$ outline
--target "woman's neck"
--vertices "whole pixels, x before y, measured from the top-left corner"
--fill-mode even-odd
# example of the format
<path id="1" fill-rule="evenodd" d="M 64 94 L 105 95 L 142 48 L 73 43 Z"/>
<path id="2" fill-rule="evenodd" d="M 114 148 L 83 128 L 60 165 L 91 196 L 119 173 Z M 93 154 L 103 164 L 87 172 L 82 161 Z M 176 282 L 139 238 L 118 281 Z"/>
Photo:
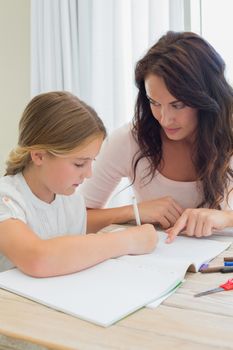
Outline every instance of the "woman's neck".
<path id="1" fill-rule="evenodd" d="M 193 159 L 193 142 L 183 140 L 179 141 L 176 141 L 168 139 L 162 138 L 162 161 L 158 168 L 158 170 L 161 174 L 170 179 L 175 181 L 188 182 L 197 181 L 197 174 L 195 166 Z"/>

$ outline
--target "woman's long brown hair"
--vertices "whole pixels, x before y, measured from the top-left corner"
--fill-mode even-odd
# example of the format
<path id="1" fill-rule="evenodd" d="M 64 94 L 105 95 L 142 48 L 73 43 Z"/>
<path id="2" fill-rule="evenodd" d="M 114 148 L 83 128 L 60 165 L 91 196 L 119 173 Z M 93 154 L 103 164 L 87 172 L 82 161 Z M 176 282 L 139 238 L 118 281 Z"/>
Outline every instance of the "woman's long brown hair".
<path id="1" fill-rule="evenodd" d="M 188 106 L 198 110 L 198 127 L 196 140 L 193 150 L 193 160 L 198 176 L 197 180 L 202 182 L 203 192 L 203 200 L 198 207 L 206 206 L 210 208 L 220 208 L 220 204 L 227 193 L 229 184 L 233 177 L 233 172 L 230 165 L 233 147 L 232 117 L 233 113 L 233 90 L 224 77 L 225 64 L 223 60 L 210 44 L 198 35 L 190 32 L 174 32 L 170 31 L 157 42 L 136 65 L 135 74 L 136 84 L 139 90 L 136 102 L 133 124 L 133 134 L 139 145 L 140 152 L 135 155 L 133 162 L 135 180 L 138 162 L 146 156 L 150 164 L 147 175 L 150 182 L 158 166 L 162 162 L 163 155 L 160 124 L 152 115 L 150 104 L 146 96 L 145 87 L 145 78 L 151 73 L 163 78 L 169 92 L 178 100 Z"/>

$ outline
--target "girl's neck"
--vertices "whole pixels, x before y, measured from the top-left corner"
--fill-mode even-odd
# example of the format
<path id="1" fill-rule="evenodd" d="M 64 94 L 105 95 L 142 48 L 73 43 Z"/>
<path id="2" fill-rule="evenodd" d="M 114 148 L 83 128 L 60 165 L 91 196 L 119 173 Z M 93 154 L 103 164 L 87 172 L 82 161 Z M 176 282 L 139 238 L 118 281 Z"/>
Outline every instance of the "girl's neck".
<path id="1" fill-rule="evenodd" d="M 31 165 L 24 169 L 22 173 L 26 182 L 33 194 L 41 200 L 45 202 L 50 204 L 55 198 L 55 194 L 50 191 L 49 190 L 41 180 L 39 175 L 38 174 L 38 169 L 35 169 L 33 165 Z"/>

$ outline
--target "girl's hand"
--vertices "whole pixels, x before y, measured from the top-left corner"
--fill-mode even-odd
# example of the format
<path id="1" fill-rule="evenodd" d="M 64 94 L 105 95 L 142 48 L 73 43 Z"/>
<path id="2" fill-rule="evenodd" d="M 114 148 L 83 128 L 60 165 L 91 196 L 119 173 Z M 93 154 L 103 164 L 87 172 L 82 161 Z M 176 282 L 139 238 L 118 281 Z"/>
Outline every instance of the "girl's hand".
<path id="1" fill-rule="evenodd" d="M 227 227 L 232 225 L 232 213 L 229 211 L 224 211 L 212 209 L 198 208 L 200 209 L 186 209 L 181 216 L 177 221 L 174 226 L 167 230 L 168 235 L 167 242 L 168 243 L 172 242 L 175 238 L 181 231 L 185 230 L 185 234 L 188 236 L 202 237 L 203 236 L 209 236 L 212 234 L 212 230 L 215 229 L 221 230 Z"/>
<path id="2" fill-rule="evenodd" d="M 183 209 L 172 197 L 168 196 L 164 197 L 158 199 L 142 202 L 138 204 L 140 216 L 142 222 L 147 223 L 157 223 L 161 225 L 165 229 L 170 227 L 174 225 L 183 212 Z"/>
<path id="3" fill-rule="evenodd" d="M 158 241 L 158 236 L 156 231 L 153 225 L 149 224 L 144 224 L 144 225 L 132 227 L 125 230 L 124 234 L 128 235 L 129 239 L 129 250 L 128 254 L 134 254 L 132 255 L 140 254 L 144 254 L 149 253 L 154 250 Z"/>

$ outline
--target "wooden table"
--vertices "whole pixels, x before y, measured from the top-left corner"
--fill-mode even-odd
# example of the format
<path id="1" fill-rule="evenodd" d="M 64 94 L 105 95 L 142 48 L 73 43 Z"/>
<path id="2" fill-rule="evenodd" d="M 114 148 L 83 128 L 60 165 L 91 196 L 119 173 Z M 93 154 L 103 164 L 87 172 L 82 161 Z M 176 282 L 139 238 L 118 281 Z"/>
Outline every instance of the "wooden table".
<path id="1" fill-rule="evenodd" d="M 113 349 L 120 350 L 145 350 L 149 349 L 164 350 L 174 349 L 185 350 L 198 350 L 233 349 L 233 291 L 219 293 L 195 299 L 193 295 L 198 292 L 217 286 L 226 280 L 233 277 L 233 273 L 224 274 L 216 273 L 212 274 L 186 273 L 186 283 L 156 309 L 143 308 L 108 328 L 103 328 L 62 313 L 6 291 L 0 289 L 0 350 L 4 349 L 37 350 L 52 349 L 109 350 Z M 222 264 L 222 256 L 233 256 L 233 245 L 216 259 L 211 264 Z M 218 240 L 233 241 L 233 234 L 224 236 L 216 236 Z"/>

